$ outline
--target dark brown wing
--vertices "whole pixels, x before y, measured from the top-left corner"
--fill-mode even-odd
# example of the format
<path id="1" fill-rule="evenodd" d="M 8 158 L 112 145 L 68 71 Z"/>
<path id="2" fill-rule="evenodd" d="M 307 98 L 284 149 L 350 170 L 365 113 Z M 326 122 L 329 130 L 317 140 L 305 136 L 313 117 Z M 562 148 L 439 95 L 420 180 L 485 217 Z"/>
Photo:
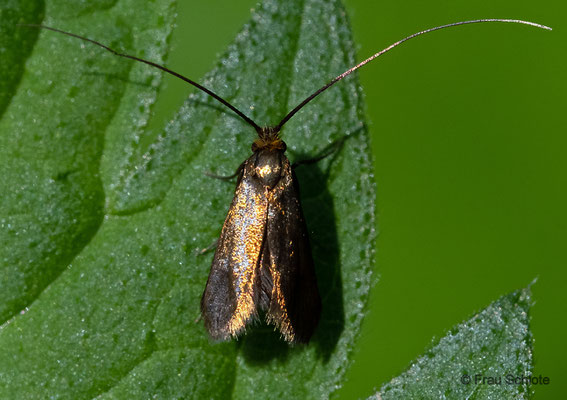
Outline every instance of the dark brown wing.
<path id="1" fill-rule="evenodd" d="M 262 279 L 262 286 L 269 280 L 271 284 L 271 295 L 266 317 L 268 323 L 274 324 L 280 331 L 286 340 L 290 342 L 308 342 L 318 323 L 321 310 L 321 304 L 307 230 L 301 206 L 297 181 L 288 160 L 284 157 L 282 168 L 282 176 L 275 188 L 268 193 L 268 216 L 266 234 L 261 263 L 263 271 L 268 270 L 271 279 Z"/>
<path id="2" fill-rule="evenodd" d="M 206 287 L 201 300 L 201 311 L 206 328 L 213 339 L 224 340 L 237 336 L 257 313 L 258 292 L 260 288 L 257 282 L 258 267 L 266 225 L 268 208 L 267 189 L 253 176 L 255 155 L 245 161 L 232 203 L 225 221 L 214 257 Z"/>

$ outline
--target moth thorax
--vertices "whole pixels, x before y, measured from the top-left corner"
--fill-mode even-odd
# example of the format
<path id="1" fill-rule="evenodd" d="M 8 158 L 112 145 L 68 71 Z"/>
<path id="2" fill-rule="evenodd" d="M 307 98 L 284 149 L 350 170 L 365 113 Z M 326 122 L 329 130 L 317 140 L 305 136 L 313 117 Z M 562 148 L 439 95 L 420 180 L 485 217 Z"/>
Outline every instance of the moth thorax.
<path id="1" fill-rule="evenodd" d="M 256 153 L 256 158 L 254 168 L 255 174 L 261 183 L 267 188 L 272 189 L 279 181 L 283 172 L 283 167 L 282 163 L 284 156 L 282 151 L 267 149 L 262 149 Z"/>

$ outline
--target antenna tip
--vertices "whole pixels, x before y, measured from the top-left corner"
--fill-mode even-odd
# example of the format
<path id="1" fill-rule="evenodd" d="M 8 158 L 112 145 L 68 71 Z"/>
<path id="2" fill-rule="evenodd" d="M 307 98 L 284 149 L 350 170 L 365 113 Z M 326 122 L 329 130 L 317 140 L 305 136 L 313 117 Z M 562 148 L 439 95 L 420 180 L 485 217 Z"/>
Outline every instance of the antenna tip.
<path id="1" fill-rule="evenodd" d="M 552 31 L 552 28 L 548 26 L 536 23 L 530 21 L 516 20 L 504 20 L 507 22 L 515 22 L 533 26 L 539 28 Z"/>

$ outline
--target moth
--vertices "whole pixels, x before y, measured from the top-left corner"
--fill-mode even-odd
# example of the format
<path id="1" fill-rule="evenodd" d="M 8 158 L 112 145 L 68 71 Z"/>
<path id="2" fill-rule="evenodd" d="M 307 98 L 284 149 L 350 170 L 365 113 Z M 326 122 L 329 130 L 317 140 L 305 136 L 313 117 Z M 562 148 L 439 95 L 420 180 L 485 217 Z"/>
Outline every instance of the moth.
<path id="1" fill-rule="evenodd" d="M 549 27 L 527 21 L 506 19 L 478 19 L 447 24 L 417 32 L 394 43 L 337 76 L 307 97 L 287 114 L 277 125 L 262 127 L 220 96 L 194 81 L 159 64 L 116 51 L 92 39 L 43 25 L 24 25 L 45 29 L 90 42 L 118 56 L 144 63 L 179 78 L 209 95 L 231 110 L 256 131 L 257 136 L 252 145 L 252 155 L 242 163 L 237 172 L 236 190 L 219 238 L 207 283 L 200 304 L 202 317 L 210 337 L 215 340 L 228 340 L 239 336 L 257 319 L 264 318 L 267 323 L 275 326 L 288 343 L 307 343 L 315 332 L 321 313 L 321 303 L 307 229 L 301 205 L 298 184 L 293 167 L 285 154 L 286 144 L 281 138 L 282 127 L 299 111 L 313 99 L 342 79 L 366 64 L 406 41 L 429 32 L 460 25 L 489 22 L 518 23 L 551 30 Z"/>

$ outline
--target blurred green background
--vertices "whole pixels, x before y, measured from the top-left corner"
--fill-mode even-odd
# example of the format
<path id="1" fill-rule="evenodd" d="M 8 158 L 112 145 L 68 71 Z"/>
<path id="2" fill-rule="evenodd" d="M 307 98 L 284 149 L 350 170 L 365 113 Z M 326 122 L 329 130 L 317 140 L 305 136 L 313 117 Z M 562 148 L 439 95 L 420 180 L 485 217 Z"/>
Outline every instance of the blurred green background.
<path id="1" fill-rule="evenodd" d="M 455 21 L 480 18 L 522 18 L 553 26 L 553 33 L 518 25 L 491 24 L 468 26 L 442 31 L 409 42 L 362 69 L 359 75 L 366 97 L 368 120 L 372 137 L 378 197 L 378 231 L 376 279 L 354 362 L 337 397 L 343 399 L 367 397 L 384 383 L 403 371 L 432 341 L 503 294 L 524 287 L 537 277 L 533 290 L 535 304 L 532 310 L 535 375 L 550 376 L 551 384 L 536 388 L 536 399 L 563 398 L 567 391 L 567 383 L 563 378 L 567 331 L 567 282 L 565 242 L 567 238 L 567 159 L 564 155 L 567 144 L 564 116 L 567 105 L 567 34 L 567 3 L 559 1 L 386 1 L 345 0 L 360 60 L 416 30 Z M 255 0 L 217 0 L 209 2 L 180 0 L 178 23 L 172 40 L 173 50 L 167 63 L 172 69 L 199 80 L 248 19 Z M 192 89 L 169 77 L 157 103 L 153 127 L 161 126 L 177 109 Z"/>

